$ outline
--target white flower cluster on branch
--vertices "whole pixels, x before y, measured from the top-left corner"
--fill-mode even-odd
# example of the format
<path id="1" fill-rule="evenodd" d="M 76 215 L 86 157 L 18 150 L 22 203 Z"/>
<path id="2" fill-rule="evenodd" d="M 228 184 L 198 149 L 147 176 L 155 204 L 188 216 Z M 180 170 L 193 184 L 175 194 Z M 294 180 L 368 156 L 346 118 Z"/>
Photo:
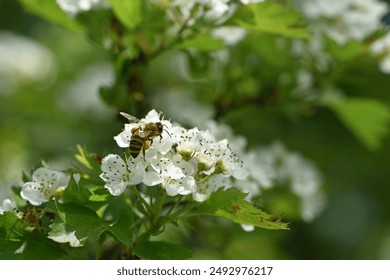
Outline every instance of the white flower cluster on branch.
<path id="1" fill-rule="evenodd" d="M 128 186 L 137 185 L 141 183 L 147 186 L 161 185 L 170 196 L 183 195 L 192 195 L 195 200 L 203 201 L 214 191 L 221 187 L 229 187 L 228 178 L 244 179 L 248 173 L 243 163 L 231 149 L 226 139 L 216 141 L 215 137 L 208 131 L 201 131 L 196 128 L 186 129 L 178 125 L 173 125 L 169 120 L 162 120 L 156 111 L 152 110 L 142 119 L 137 122 L 126 124 L 123 131 L 114 138 L 119 146 L 130 150 L 130 155 L 125 159 L 118 155 L 111 154 L 103 158 L 101 179 L 105 182 L 105 186 L 113 196 L 117 196 L 123 193 Z M 152 137 L 147 136 L 145 125 L 160 123 L 163 131 Z M 139 151 L 135 158 L 133 153 L 138 146 Z"/>

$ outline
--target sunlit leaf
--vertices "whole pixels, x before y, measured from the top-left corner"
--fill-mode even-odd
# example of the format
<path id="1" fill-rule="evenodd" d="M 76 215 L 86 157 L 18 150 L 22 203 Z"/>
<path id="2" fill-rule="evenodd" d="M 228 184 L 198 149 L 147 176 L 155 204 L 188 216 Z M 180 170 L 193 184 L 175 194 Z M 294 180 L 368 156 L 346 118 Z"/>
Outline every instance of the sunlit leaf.
<path id="1" fill-rule="evenodd" d="M 200 214 L 222 217 L 240 224 L 246 224 L 268 229 L 288 229 L 288 225 L 286 223 L 282 222 L 280 217 L 275 217 L 256 207 L 244 199 L 247 195 L 234 188 L 230 188 L 225 190 L 221 189 L 214 193 L 205 201 L 204 200 L 194 212 Z"/>
<path id="2" fill-rule="evenodd" d="M 142 15 L 141 11 L 142 5 L 142 0 L 130 0 L 132 1 L 124 0 L 110 0 L 111 5 L 113 10 L 115 14 L 121 22 L 123 24 L 127 27 L 127 28 L 132 29 L 136 28 L 140 23 L 142 20 Z"/>
<path id="3" fill-rule="evenodd" d="M 328 105 L 338 116 L 345 126 L 368 148 L 372 150 L 380 149 L 382 140 L 389 132 L 390 116 L 390 108 L 384 103 L 373 99 L 365 98 L 350 98 L 337 102 L 333 102 Z"/>
<path id="4" fill-rule="evenodd" d="M 258 32 L 263 32 L 298 38 L 309 38 L 309 31 L 299 24 L 300 16 L 298 13 L 288 8 L 281 4 L 272 2 L 265 2 L 252 5 L 241 6 L 241 8 L 233 19 L 233 22 L 251 31 Z"/>
<path id="5" fill-rule="evenodd" d="M 52 0 L 20 0 L 20 1 L 26 10 L 51 22 L 62 26 L 77 32 L 81 32 L 83 28 L 77 22 L 73 20 L 57 5 L 56 1 Z"/>

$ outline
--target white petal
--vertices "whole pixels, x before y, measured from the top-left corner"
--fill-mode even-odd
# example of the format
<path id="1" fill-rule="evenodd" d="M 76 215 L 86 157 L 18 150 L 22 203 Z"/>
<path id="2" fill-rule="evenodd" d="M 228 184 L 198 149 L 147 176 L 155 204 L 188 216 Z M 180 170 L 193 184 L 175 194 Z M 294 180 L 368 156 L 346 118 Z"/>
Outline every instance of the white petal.
<path id="1" fill-rule="evenodd" d="M 28 201 L 33 205 L 37 206 L 42 204 L 43 203 L 48 201 L 48 197 L 43 196 L 42 192 L 42 188 L 38 183 L 34 182 L 28 182 L 23 185 L 22 190 L 20 194 L 22 198 Z"/>
<path id="2" fill-rule="evenodd" d="M 69 178 L 62 172 L 55 170 L 47 168 L 42 167 L 40 168 L 39 168 L 33 172 L 32 177 L 33 181 L 45 186 L 50 187 L 53 191 L 60 186 L 66 186 L 68 182 Z"/>
<path id="3" fill-rule="evenodd" d="M 128 148 L 130 144 L 131 136 L 131 131 L 126 130 L 122 132 L 121 133 L 114 137 L 114 139 L 117 143 L 119 147 L 124 148 Z"/>
<path id="4" fill-rule="evenodd" d="M 5 212 L 14 212 L 16 208 L 16 205 L 14 201 L 10 199 L 4 199 L 0 206 L 0 214 L 3 214 Z"/>
<path id="5" fill-rule="evenodd" d="M 201 193 L 195 192 L 197 193 L 193 193 L 193 199 L 198 202 L 202 202 L 206 200 L 209 196 L 210 194 Z"/>
<path id="6" fill-rule="evenodd" d="M 69 242 L 71 247 L 79 247 L 83 246 L 84 240 L 87 238 L 84 238 L 80 240 L 76 237 L 75 232 L 76 231 L 70 232 L 66 232 L 65 227 L 64 225 L 63 227 L 63 231 L 57 232 L 50 231 L 49 234 L 48 238 L 49 238 L 59 243 L 67 243 Z"/>
<path id="7" fill-rule="evenodd" d="M 254 225 L 241 224 L 242 229 L 247 232 L 255 231 L 253 230 L 255 229 Z"/>
<path id="8" fill-rule="evenodd" d="M 170 177 L 170 178 L 175 180 L 180 179 L 184 177 L 184 173 L 183 172 L 180 168 L 176 166 L 171 162 L 171 163 L 167 165 L 163 171 L 164 175 L 164 177 Z"/>
<path id="9" fill-rule="evenodd" d="M 131 170 L 131 173 L 130 184 L 135 185 L 136 185 L 144 181 L 145 175 L 145 167 L 143 163 L 141 162 L 137 162 L 133 170 Z"/>
<path id="10" fill-rule="evenodd" d="M 161 139 L 156 139 L 153 141 L 153 145 L 158 151 L 160 153 L 164 155 L 170 151 L 172 147 L 172 142 L 169 136 L 168 136 Z"/>
<path id="11" fill-rule="evenodd" d="M 162 183 L 162 179 L 160 175 L 157 173 L 153 171 L 149 171 L 145 173 L 145 177 L 144 178 L 143 183 L 148 186 L 153 186 Z"/>
<path id="12" fill-rule="evenodd" d="M 160 122 L 160 120 L 159 115 L 155 109 L 151 109 L 153 110 L 149 111 L 144 120 L 146 121 L 144 122 Z"/>
<path id="13" fill-rule="evenodd" d="M 126 164 L 123 159 L 119 156 L 114 154 L 110 154 L 102 159 L 102 163 L 101 167 L 102 171 L 108 175 L 108 177 L 113 178 L 121 179 L 124 175 L 128 173 L 127 167 Z"/>
<path id="14" fill-rule="evenodd" d="M 114 196 L 118 196 L 122 194 L 126 189 L 128 185 L 128 183 L 126 182 L 119 182 L 113 181 L 111 182 L 106 184 L 104 187 L 109 190 L 110 194 Z"/>

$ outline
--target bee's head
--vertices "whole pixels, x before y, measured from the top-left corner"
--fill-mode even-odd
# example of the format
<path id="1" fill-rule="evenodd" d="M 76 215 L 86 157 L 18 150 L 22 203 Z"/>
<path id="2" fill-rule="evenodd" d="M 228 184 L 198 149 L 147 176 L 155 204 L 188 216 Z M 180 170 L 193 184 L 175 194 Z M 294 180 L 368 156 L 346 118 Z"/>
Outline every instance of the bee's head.
<path id="1" fill-rule="evenodd" d="M 163 124 L 161 122 L 157 122 L 156 125 L 159 132 L 162 133 L 163 129 Z"/>

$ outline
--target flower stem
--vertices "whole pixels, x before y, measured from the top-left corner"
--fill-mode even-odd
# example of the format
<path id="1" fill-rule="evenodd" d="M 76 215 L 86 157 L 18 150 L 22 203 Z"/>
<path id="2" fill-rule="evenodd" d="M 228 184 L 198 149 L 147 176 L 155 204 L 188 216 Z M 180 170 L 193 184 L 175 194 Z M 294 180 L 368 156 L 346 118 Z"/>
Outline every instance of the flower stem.
<path id="1" fill-rule="evenodd" d="M 151 207 L 142 196 L 138 190 L 137 190 L 135 186 L 134 185 L 131 189 L 137 197 L 143 206 L 145 210 L 146 210 L 149 217 L 152 217 L 154 213 L 153 209 Z"/>

